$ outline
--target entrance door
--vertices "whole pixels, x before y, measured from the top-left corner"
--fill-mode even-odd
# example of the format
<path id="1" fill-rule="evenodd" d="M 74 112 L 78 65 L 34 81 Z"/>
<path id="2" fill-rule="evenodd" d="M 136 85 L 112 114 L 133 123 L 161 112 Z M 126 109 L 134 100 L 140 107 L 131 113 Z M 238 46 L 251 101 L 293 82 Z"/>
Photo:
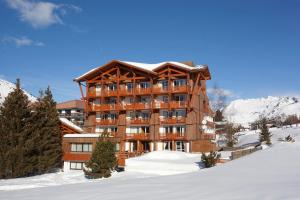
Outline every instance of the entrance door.
<path id="1" fill-rule="evenodd" d="M 164 150 L 170 150 L 171 152 L 172 148 L 172 142 L 170 141 L 166 141 L 168 142 L 164 142 Z"/>
<path id="2" fill-rule="evenodd" d="M 181 141 L 176 141 L 176 151 L 180 151 L 184 152 L 184 143 Z"/>
<path id="3" fill-rule="evenodd" d="M 141 142 L 142 143 L 143 151 L 146 152 L 150 152 L 150 146 L 149 142 L 143 142 L 145 141 Z"/>

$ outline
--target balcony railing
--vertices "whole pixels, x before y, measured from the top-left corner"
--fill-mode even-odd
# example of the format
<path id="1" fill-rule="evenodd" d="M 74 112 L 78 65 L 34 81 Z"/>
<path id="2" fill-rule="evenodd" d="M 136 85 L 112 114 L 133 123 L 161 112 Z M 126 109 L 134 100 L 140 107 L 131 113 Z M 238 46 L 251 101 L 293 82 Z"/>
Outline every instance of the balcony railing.
<path id="1" fill-rule="evenodd" d="M 115 125 L 117 122 L 117 120 L 113 119 L 96 119 L 96 124 L 99 125 Z"/>
<path id="2" fill-rule="evenodd" d="M 200 137 L 201 140 L 214 140 L 215 138 L 215 134 L 201 134 Z"/>
<path id="3" fill-rule="evenodd" d="M 130 124 L 147 124 L 151 121 L 150 120 L 149 118 L 137 118 L 133 119 L 127 119 L 127 123 Z"/>
<path id="4" fill-rule="evenodd" d="M 151 103 L 134 103 L 130 104 L 123 104 L 123 108 L 127 110 L 130 109 L 130 110 L 135 109 L 139 110 L 140 109 L 150 109 L 151 107 Z"/>
<path id="5" fill-rule="evenodd" d="M 150 138 L 150 134 L 148 133 L 126 133 L 126 139 L 131 140 L 149 140 Z"/>
<path id="6" fill-rule="evenodd" d="M 169 103 L 167 102 L 156 102 L 153 104 L 153 108 L 160 109 L 167 109 L 169 107 Z"/>
<path id="7" fill-rule="evenodd" d="M 183 131 L 183 133 L 160 133 L 159 137 L 160 137 L 161 140 L 186 140 L 186 135 Z"/>
<path id="8" fill-rule="evenodd" d="M 171 117 L 173 118 L 161 118 L 160 121 L 162 124 L 173 124 L 184 123 L 186 122 L 186 118 L 184 117 L 173 117 L 175 118 Z"/>
<path id="9" fill-rule="evenodd" d="M 122 104 L 93 104 L 88 107 L 88 110 L 91 111 L 97 112 L 98 111 L 103 111 L 122 110 L 131 110 L 135 109 L 137 110 L 141 110 L 145 109 L 145 110 L 153 108 L 154 109 L 168 109 L 169 107 L 175 109 L 182 108 L 186 108 L 187 106 L 187 102 L 185 101 L 172 101 L 168 103 L 164 102 L 156 102 L 153 104 L 149 103 L 145 103 L 139 102 L 140 103 Z"/>
<path id="10" fill-rule="evenodd" d="M 92 110 L 95 111 L 106 111 L 117 110 L 121 108 L 122 107 L 118 104 L 103 104 L 95 105 L 96 104 L 92 105 Z"/>
<path id="11" fill-rule="evenodd" d="M 105 89 L 96 91 L 95 89 L 93 90 L 89 90 L 89 97 L 93 98 L 103 96 L 107 97 L 108 96 L 115 96 L 119 95 L 121 96 L 134 95 L 132 94 L 139 95 L 144 95 L 153 93 L 155 94 L 172 92 L 170 93 L 185 93 L 189 91 L 188 87 L 187 85 L 179 86 L 160 87 L 156 85 L 152 86 L 154 87 L 144 88 L 134 88 L 130 89 L 122 87 L 118 89 L 113 90 Z"/>
<path id="12" fill-rule="evenodd" d="M 116 132 L 107 132 L 105 133 L 99 133 L 100 137 L 104 137 L 115 138 L 119 138 L 121 136 L 120 133 Z"/>

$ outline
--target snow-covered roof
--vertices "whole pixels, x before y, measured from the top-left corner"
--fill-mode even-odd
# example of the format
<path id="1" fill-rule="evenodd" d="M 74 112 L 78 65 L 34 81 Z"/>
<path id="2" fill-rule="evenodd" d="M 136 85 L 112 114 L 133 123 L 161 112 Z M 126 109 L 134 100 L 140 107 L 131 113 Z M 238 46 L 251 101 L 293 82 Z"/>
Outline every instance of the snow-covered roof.
<path id="1" fill-rule="evenodd" d="M 73 123 L 66 118 L 60 118 L 60 121 L 67 126 L 81 133 L 83 132 L 83 129 Z M 75 133 L 74 135 L 76 135 Z"/>
<path id="2" fill-rule="evenodd" d="M 152 64 L 146 63 L 133 62 L 127 61 L 113 60 L 107 64 L 93 69 L 74 79 L 75 81 L 79 81 L 88 75 L 89 75 L 100 69 L 105 66 L 113 62 L 117 62 L 125 65 L 134 67 L 142 70 L 147 72 L 156 74 L 155 70 L 159 68 L 168 64 L 177 66 L 184 69 L 189 70 L 198 70 L 205 69 L 208 67 L 203 65 L 190 66 L 186 64 L 178 62 L 173 61 L 169 61 Z"/>
<path id="3" fill-rule="evenodd" d="M 65 133 L 64 138 L 84 138 L 82 137 L 87 138 L 99 138 L 100 136 L 100 134 L 96 133 L 82 133 L 80 134 L 66 134 Z"/>

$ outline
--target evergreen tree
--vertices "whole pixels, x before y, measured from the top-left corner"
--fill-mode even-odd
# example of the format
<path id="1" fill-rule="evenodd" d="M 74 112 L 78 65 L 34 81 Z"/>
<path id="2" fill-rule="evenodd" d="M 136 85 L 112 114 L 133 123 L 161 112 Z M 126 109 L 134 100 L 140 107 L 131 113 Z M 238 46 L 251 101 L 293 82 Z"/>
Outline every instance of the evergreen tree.
<path id="1" fill-rule="evenodd" d="M 271 141 L 271 136 L 272 136 L 267 126 L 267 120 L 266 118 L 262 118 L 260 122 L 260 142 L 266 142 L 267 145 L 271 145 L 272 144 Z"/>
<path id="2" fill-rule="evenodd" d="M 115 154 L 115 147 L 113 143 L 102 138 L 97 142 L 95 149 L 93 150 L 91 158 L 86 164 L 87 169 L 84 169 L 85 175 L 86 177 L 91 179 L 102 178 L 107 178 L 111 176 L 111 172 L 114 170 L 117 165 L 117 160 Z"/>
<path id="3" fill-rule="evenodd" d="M 210 152 L 209 155 L 207 155 L 204 153 L 202 153 L 201 160 L 203 162 L 205 167 L 208 168 L 215 166 L 217 162 L 220 158 L 220 154 L 217 154 L 217 152 Z"/>
<path id="4" fill-rule="evenodd" d="M 36 122 L 36 137 L 40 138 L 39 147 L 39 152 L 40 152 L 39 156 L 38 173 L 44 173 L 53 171 L 62 166 L 62 136 L 60 128 L 60 122 L 57 110 L 56 109 L 56 103 L 53 99 L 52 93 L 49 87 L 48 87 L 42 96 L 40 101 L 35 110 L 35 119 L 39 122 Z"/>
<path id="5" fill-rule="evenodd" d="M 237 139 L 235 135 L 235 133 L 239 132 L 239 128 L 234 126 L 235 125 L 231 123 L 227 123 L 225 126 L 224 131 L 225 129 L 225 135 L 227 142 L 227 147 L 233 147 L 235 143 L 236 145 Z"/>
<path id="6" fill-rule="evenodd" d="M 16 88 L 6 97 L 4 102 L 0 109 L 0 123 L 1 121 L 0 130 L 0 178 L 12 178 L 26 176 L 28 175 L 28 171 L 26 171 L 26 157 L 25 159 L 26 153 L 25 142 L 27 138 L 26 131 L 26 127 L 28 120 L 30 117 L 29 100 L 20 87 L 20 82 L 17 78 Z"/>

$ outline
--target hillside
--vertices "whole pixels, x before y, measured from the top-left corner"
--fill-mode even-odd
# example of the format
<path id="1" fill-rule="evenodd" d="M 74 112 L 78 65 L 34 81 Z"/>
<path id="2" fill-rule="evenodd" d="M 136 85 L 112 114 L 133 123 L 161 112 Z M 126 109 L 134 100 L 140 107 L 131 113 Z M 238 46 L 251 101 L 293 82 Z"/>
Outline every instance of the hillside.
<path id="1" fill-rule="evenodd" d="M 16 86 L 16 85 L 8 81 L 1 79 L 0 80 L 0 106 L 3 103 L 6 97 L 9 93 L 13 91 L 13 90 Z M 23 90 L 28 97 L 30 101 L 36 101 L 36 98 L 24 90 Z"/>
<path id="2" fill-rule="evenodd" d="M 248 99 L 241 99 L 233 101 L 228 105 L 224 111 L 224 117 L 229 121 L 235 123 L 241 124 L 246 127 L 248 124 L 257 120 L 260 116 L 272 118 L 277 116 L 297 114 L 299 117 L 300 113 L 300 100 L 295 97 L 266 97 L 268 98 Z"/>
<path id="3" fill-rule="evenodd" d="M 272 140 L 274 144 L 271 148 L 267 148 L 239 159 L 208 169 L 199 170 L 184 174 L 163 176 L 145 176 L 145 178 L 135 175 L 133 171 L 130 172 L 131 177 L 126 176 L 126 172 L 120 173 L 121 177 L 101 180 L 85 181 L 87 182 L 78 181 L 79 184 L 57 185 L 58 179 L 52 180 L 52 184 L 57 186 L 44 185 L 45 177 L 41 178 L 38 182 L 38 177 L 9 180 L 4 180 L 0 181 L 3 190 L 7 190 L 14 180 L 18 184 L 26 183 L 26 180 L 36 178 L 36 188 L 0 192 L 0 199 L 11 199 L 9 200 L 28 199 L 32 200 L 39 199 L 100 199 L 119 199 L 121 194 L 122 199 L 143 199 L 147 200 L 164 199 L 171 199 L 175 200 L 188 199 L 204 199 L 208 200 L 217 199 L 229 200 L 236 199 L 270 199 L 274 200 L 289 199 L 299 199 L 300 191 L 299 192 L 300 176 L 300 160 L 295 158 L 299 157 L 300 145 L 300 128 L 294 127 L 293 128 L 277 129 L 271 129 L 273 136 Z M 287 136 L 289 134 L 296 138 L 296 143 L 278 142 L 276 138 Z M 249 134 L 248 142 L 252 142 L 256 140 L 258 134 L 254 132 L 245 132 L 241 142 L 244 143 L 245 136 Z M 153 154 L 150 153 L 141 160 L 145 160 L 149 157 L 159 160 L 157 153 Z M 186 159 L 185 155 L 178 155 L 171 160 L 181 159 Z M 167 157 L 160 158 L 165 162 Z M 143 167 L 147 169 L 148 163 Z M 139 164 L 143 165 L 143 161 Z"/>

